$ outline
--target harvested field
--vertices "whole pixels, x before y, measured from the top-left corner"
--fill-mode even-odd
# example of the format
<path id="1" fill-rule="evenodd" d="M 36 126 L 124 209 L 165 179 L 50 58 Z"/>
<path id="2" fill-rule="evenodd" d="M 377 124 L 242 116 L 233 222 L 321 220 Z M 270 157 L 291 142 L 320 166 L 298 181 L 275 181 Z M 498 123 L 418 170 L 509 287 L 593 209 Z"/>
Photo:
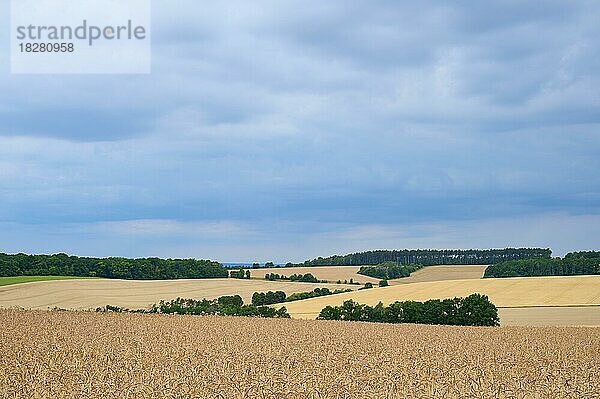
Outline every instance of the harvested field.
<path id="1" fill-rule="evenodd" d="M 406 284 L 360 291 L 298 301 L 289 303 L 287 307 L 293 318 L 316 318 L 322 308 L 328 305 L 341 305 L 345 300 L 352 299 L 360 303 L 375 305 L 381 300 L 385 305 L 395 301 L 410 300 L 423 301 L 429 299 L 438 299 L 467 296 L 473 293 L 478 293 L 488 295 L 491 301 L 499 307 L 600 305 L 600 276 L 570 276 L 566 277 L 536 277 L 468 280 L 457 280 Z"/>
<path id="2" fill-rule="evenodd" d="M 45 309 L 57 307 L 68 309 L 94 309 L 108 304 L 133 309 L 144 308 L 161 300 L 170 300 L 178 297 L 200 299 L 206 298 L 211 299 L 225 295 L 241 295 L 245 302 L 250 302 L 253 293 L 259 291 L 280 290 L 289 294 L 297 292 L 311 291 L 317 287 L 327 287 L 333 289 L 351 288 L 356 290 L 357 286 L 332 284 L 319 284 L 288 282 L 276 282 L 252 280 L 224 279 L 168 280 L 152 281 L 99 279 L 89 280 L 71 280 L 36 282 L 4 286 L 0 287 L 0 308 L 21 307 L 29 309 Z"/>
<path id="3" fill-rule="evenodd" d="M 379 279 L 374 278 L 357 274 L 357 273 L 361 266 L 317 266 L 313 267 L 300 267 L 257 269 L 251 269 L 251 276 L 265 279 L 264 278 L 266 274 L 273 273 L 288 276 L 295 274 L 303 274 L 310 273 L 318 279 L 321 280 L 326 280 L 330 282 L 335 282 L 339 280 L 343 281 L 352 279 L 356 282 L 365 283 L 370 282 L 375 284 L 379 282 Z"/>
<path id="4" fill-rule="evenodd" d="M 0 277 L 0 286 L 3 286 L 31 282 L 44 281 L 67 280 L 82 279 L 86 279 L 81 277 L 61 276 L 17 276 L 15 277 Z"/>
<path id="5" fill-rule="evenodd" d="M 600 398 L 600 328 L 489 328 L 401 325 L 298 320 L 125 314 L 106 314 L 75 312 L 4 311 L 0 311 L 0 397 L 21 398 L 204 398 L 278 398 L 354 398 L 585 398 Z"/>
<path id="6" fill-rule="evenodd" d="M 408 277 L 388 281 L 391 285 L 423 282 L 457 280 L 476 279 L 481 279 L 488 265 L 441 265 L 439 266 L 428 266 L 413 273 Z"/>
<path id="7" fill-rule="evenodd" d="M 513 308 L 500 308 L 498 313 L 501 319 L 502 325 L 509 326 L 600 326 L 600 306 L 588 306 L 584 307 L 535 307 Z"/>
<path id="8" fill-rule="evenodd" d="M 374 278 L 358 274 L 359 266 L 317 266 L 311 267 L 272 268 L 268 269 L 251 269 L 251 273 L 252 277 L 264 278 L 266 274 L 273 273 L 286 275 L 310 273 L 320 280 L 326 280 L 332 282 L 348 280 L 352 279 L 362 283 L 370 282 L 375 284 L 379 282 L 379 279 Z M 443 265 L 441 266 L 429 266 L 415 272 L 409 277 L 388 281 L 392 285 L 418 282 L 451 280 L 466 279 L 481 279 L 487 265 L 455 265 L 449 266 Z"/>

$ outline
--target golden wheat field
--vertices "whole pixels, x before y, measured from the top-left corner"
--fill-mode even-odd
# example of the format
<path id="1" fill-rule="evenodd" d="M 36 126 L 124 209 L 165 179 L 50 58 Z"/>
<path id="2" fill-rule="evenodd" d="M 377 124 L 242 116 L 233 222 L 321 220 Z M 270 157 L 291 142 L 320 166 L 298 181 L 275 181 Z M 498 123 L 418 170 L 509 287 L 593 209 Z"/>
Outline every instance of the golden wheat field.
<path id="1" fill-rule="evenodd" d="M 290 314 L 296 318 L 316 318 L 322 308 L 328 305 L 340 305 L 346 300 L 351 299 L 360 303 L 375 305 L 381 300 L 385 305 L 395 301 L 410 300 L 424 301 L 430 299 L 438 299 L 467 296 L 473 293 L 486 294 L 496 306 L 504 308 L 546 306 L 571 306 L 600 305 L 600 276 L 567 276 L 565 277 L 533 277 L 496 279 L 460 280 L 425 282 L 393 286 L 382 288 L 376 288 L 331 296 L 315 298 L 292 302 L 286 304 Z"/>
<path id="2" fill-rule="evenodd" d="M 0 310 L 0 398 L 200 398 L 204 399 L 269 398 L 273 399 L 304 398 L 391 398 L 600 398 L 600 328 L 490 328 L 400 325 L 324 321 L 187 316 Z"/>
<path id="3" fill-rule="evenodd" d="M 274 282 L 253 280 L 243 280 L 229 279 L 167 280 L 153 281 L 102 279 L 47 281 L 0 286 L 0 308 L 21 307 L 29 309 L 45 309 L 57 307 L 68 309 L 94 309 L 108 304 L 132 309 L 145 308 L 162 300 L 170 300 L 178 297 L 200 299 L 211 299 L 226 295 L 240 295 L 248 304 L 254 292 L 274 291 L 281 290 L 289 294 L 297 292 L 311 291 L 317 287 L 327 287 L 332 290 L 349 288 L 358 289 L 356 285 L 319 284 L 279 281 Z"/>

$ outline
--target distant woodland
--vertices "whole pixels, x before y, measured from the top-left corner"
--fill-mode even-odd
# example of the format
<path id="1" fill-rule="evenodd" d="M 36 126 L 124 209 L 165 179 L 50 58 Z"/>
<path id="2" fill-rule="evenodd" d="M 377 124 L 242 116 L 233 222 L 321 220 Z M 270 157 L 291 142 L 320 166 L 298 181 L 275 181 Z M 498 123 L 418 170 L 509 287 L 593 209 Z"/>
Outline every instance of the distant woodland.
<path id="1" fill-rule="evenodd" d="M 401 278 L 410 276 L 411 273 L 422 268 L 424 266 L 420 264 L 412 264 L 406 265 L 388 261 L 374 266 L 363 266 L 359 269 L 358 274 L 365 275 L 370 277 L 377 278 L 384 280 Z"/>
<path id="2" fill-rule="evenodd" d="M 476 249 L 466 250 L 392 250 L 378 250 L 354 253 L 342 256 L 336 255 L 324 258 L 320 257 L 293 266 L 313 266 L 370 265 L 376 265 L 386 262 L 396 262 L 400 264 L 420 264 L 424 266 L 437 265 L 455 265 L 492 264 L 512 260 L 517 260 L 533 258 L 551 258 L 552 251 L 548 249 L 536 248 L 508 248 L 504 249 L 494 249 L 480 250 Z"/>
<path id="3" fill-rule="evenodd" d="M 551 249 L 531 248 L 509 248 L 505 249 L 475 250 L 386 250 L 372 251 L 315 259 L 296 266 L 338 265 L 362 265 L 359 273 L 384 280 L 408 276 L 412 272 L 424 266 L 443 264 L 492 264 L 486 269 L 484 277 L 549 276 L 600 274 L 600 251 L 586 251 L 569 253 L 563 258 L 551 258 Z M 134 259 L 117 257 L 99 258 L 70 256 L 65 254 L 45 255 L 8 254 L 0 253 L 0 277 L 23 276 L 59 276 L 94 277 L 145 280 L 204 278 L 228 278 L 230 270 L 217 262 L 208 260 L 181 259 L 141 258 Z M 266 276 L 266 280 L 284 280 L 308 282 L 320 282 L 312 274 L 285 276 L 272 273 Z M 231 271 L 231 277 L 250 278 L 250 271 L 242 269 Z"/>
<path id="4" fill-rule="evenodd" d="M 484 276 L 489 278 L 496 277 L 560 276 L 577 275 L 591 275 L 600 274 L 600 251 L 589 251 L 585 252 L 573 252 L 568 254 L 563 258 L 539 258 L 507 261 L 491 265 L 485 271 Z"/>
<path id="5" fill-rule="evenodd" d="M 95 277 L 142 280 L 147 279 L 158 280 L 162 279 L 211 278 L 228 278 L 228 271 L 220 263 L 208 260 L 180 259 L 139 258 L 135 259 L 114 257 L 110 258 L 96 258 L 69 256 L 65 254 L 47 255 L 32 255 L 18 254 L 14 255 L 0 254 L 0 276 L 4 277 L 13 276 L 55 276 Z"/>

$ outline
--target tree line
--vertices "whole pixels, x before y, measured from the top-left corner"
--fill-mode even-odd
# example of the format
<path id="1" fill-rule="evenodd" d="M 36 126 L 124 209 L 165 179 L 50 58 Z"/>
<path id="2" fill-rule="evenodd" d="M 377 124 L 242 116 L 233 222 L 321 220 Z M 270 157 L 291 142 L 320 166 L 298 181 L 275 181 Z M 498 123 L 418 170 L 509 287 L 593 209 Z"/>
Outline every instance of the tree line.
<path id="1" fill-rule="evenodd" d="M 292 266 L 333 266 L 356 265 L 376 265 L 385 262 L 395 262 L 403 264 L 421 264 L 425 266 L 434 265 L 491 264 L 509 260 L 515 260 L 533 258 L 550 258 L 552 253 L 551 249 L 535 248 L 507 248 L 503 249 L 496 249 L 442 250 L 422 249 L 410 250 L 378 250 L 353 253 L 342 256 L 336 255 L 325 258 L 321 257 L 298 264 Z"/>
<path id="2" fill-rule="evenodd" d="M 383 280 L 395 279 L 410 276 L 411 273 L 422 268 L 423 264 L 400 264 L 399 263 L 387 261 L 374 266 L 362 266 L 357 273 L 359 274 Z"/>
<path id="3" fill-rule="evenodd" d="M 312 291 L 295 293 L 288 296 L 282 291 L 255 292 L 252 297 L 252 304 L 257 306 L 270 305 L 280 303 L 306 299 L 348 292 L 353 291 L 350 289 L 344 289 L 331 291 L 327 288 L 316 288 Z"/>
<path id="4" fill-rule="evenodd" d="M 600 251 L 579 251 L 577 252 L 573 252 L 566 254 L 564 258 L 567 259 L 575 259 L 579 258 L 588 259 L 600 259 Z"/>
<path id="5" fill-rule="evenodd" d="M 459 298 L 421 302 L 411 301 L 397 302 L 385 307 L 381 302 L 373 307 L 348 300 L 338 307 L 328 306 L 321 310 L 318 319 L 329 320 L 361 321 L 387 323 L 407 323 L 476 326 L 499 326 L 498 310 L 485 295 L 473 294 L 465 298 Z M 206 299 L 199 300 L 178 298 L 170 301 L 161 301 L 148 309 L 132 310 L 116 306 L 108 305 L 96 309 L 97 312 L 124 312 L 156 314 L 206 315 L 237 316 L 273 318 L 291 318 L 285 307 L 275 308 L 267 305 L 350 291 L 351 290 L 337 290 L 332 292 L 326 288 L 318 289 L 314 291 L 290 295 L 287 299 L 282 291 L 253 294 L 253 304 L 245 304 L 239 295 L 225 296 L 210 300 Z"/>
<path id="6" fill-rule="evenodd" d="M 497 309 L 494 304 L 490 302 L 487 296 L 479 294 L 473 294 L 465 298 L 459 298 L 440 300 L 429 300 L 425 302 L 408 301 L 391 303 L 388 307 L 380 303 L 373 307 L 355 302 L 351 300 L 346 301 L 340 306 L 326 306 L 319 314 L 318 319 L 325 320 L 335 320 L 360 321 L 386 323 L 408 323 L 446 325 L 477 326 L 499 326 L 499 319 Z"/>
<path id="7" fill-rule="evenodd" d="M 487 267 L 484 274 L 484 278 L 517 277 L 544 276 L 594 275 L 600 274 L 600 253 L 596 252 L 590 252 L 586 253 L 572 253 L 568 254 L 563 258 L 556 258 L 548 259 L 542 258 L 508 261 L 495 264 Z"/>
<path id="8" fill-rule="evenodd" d="M 281 275 L 276 273 L 269 273 L 265 275 L 265 279 L 269 281 L 283 280 L 295 282 L 299 282 L 322 283 L 327 283 L 327 280 L 319 280 L 313 275 L 309 273 L 303 274 L 294 274 L 290 276 Z"/>
<path id="9" fill-rule="evenodd" d="M 210 300 L 206 299 L 200 300 L 179 298 L 169 301 L 161 301 L 157 304 L 152 305 L 150 309 L 146 310 L 139 310 L 131 311 L 127 309 L 115 306 L 108 305 L 102 308 L 97 308 L 96 311 L 101 312 L 127 312 L 159 314 L 205 315 L 238 316 L 273 318 L 291 318 L 285 307 L 277 309 L 267 306 L 257 306 L 253 304 L 244 304 L 242 298 L 237 294 L 232 296 L 222 296 L 216 299 Z"/>
<path id="10" fill-rule="evenodd" d="M 0 276 L 6 277 L 10 276 L 47 275 L 86 277 L 97 277 L 140 280 L 149 279 L 183 279 L 224 278 L 228 277 L 228 271 L 220 263 L 208 260 L 181 259 L 139 258 L 134 259 L 117 257 L 105 258 L 100 258 L 69 256 L 65 254 L 45 255 L 34 255 L 18 254 L 12 255 L 0 253 Z"/>
<path id="11" fill-rule="evenodd" d="M 242 279 L 249 279 L 251 278 L 251 274 L 250 270 L 245 270 L 242 268 L 238 269 L 240 270 L 233 270 L 229 272 L 229 277 L 233 278 Z"/>

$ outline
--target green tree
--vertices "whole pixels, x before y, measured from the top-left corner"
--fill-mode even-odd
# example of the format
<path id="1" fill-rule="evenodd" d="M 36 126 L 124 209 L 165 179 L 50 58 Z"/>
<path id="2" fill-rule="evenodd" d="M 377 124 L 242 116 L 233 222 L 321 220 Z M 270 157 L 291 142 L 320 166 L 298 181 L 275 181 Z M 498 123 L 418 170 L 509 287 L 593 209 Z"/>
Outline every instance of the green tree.
<path id="1" fill-rule="evenodd" d="M 324 320 L 340 320 L 342 319 L 342 315 L 341 310 L 339 307 L 327 306 L 326 307 L 322 309 L 317 319 Z"/>
<path id="2" fill-rule="evenodd" d="M 478 326 L 495 326 L 499 325 L 499 318 L 496 306 L 490 302 L 487 296 L 479 294 L 473 294 L 463 299 L 457 312 L 461 325 Z"/>

